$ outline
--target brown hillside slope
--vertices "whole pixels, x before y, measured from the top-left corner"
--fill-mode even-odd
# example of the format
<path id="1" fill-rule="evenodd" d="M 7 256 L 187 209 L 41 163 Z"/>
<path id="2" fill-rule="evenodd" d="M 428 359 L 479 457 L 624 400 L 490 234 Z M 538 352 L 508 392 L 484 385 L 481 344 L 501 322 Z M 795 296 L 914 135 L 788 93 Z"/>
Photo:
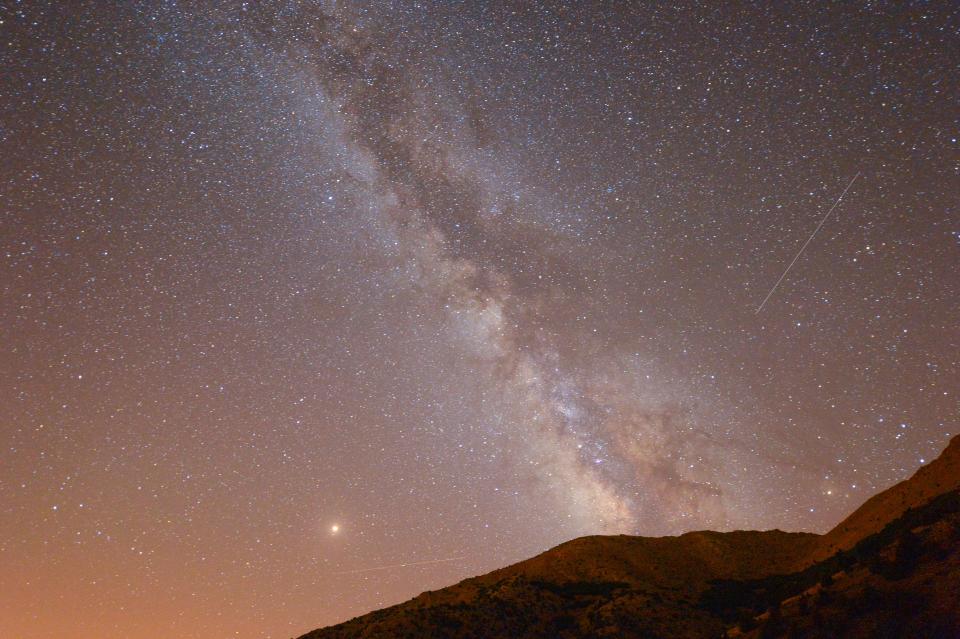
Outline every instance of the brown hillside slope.
<path id="1" fill-rule="evenodd" d="M 600 637 L 659 637 L 675 631 L 686 637 L 716 637 L 726 628 L 721 620 L 697 607 L 698 598 L 712 579 L 748 579 L 787 569 L 809 551 L 818 536 L 806 533 L 740 531 L 725 533 L 705 531 L 670 537 L 593 536 L 575 539 L 530 559 L 438 591 L 426 592 L 407 602 L 304 635 L 302 639 L 405 638 L 503 638 L 520 636 L 537 639 L 581 636 L 581 627 Z"/>
<path id="2" fill-rule="evenodd" d="M 934 497 L 948 491 L 960 488 L 960 435 L 954 437 L 938 458 L 921 468 L 910 478 L 893 486 L 871 498 L 833 529 L 821 537 L 805 563 L 813 563 L 831 556 L 838 551 L 852 548 L 858 541 L 881 530 L 885 525 L 899 517 L 909 508 L 915 508 L 924 504 Z"/>
<path id="3" fill-rule="evenodd" d="M 572 540 L 530 559 L 437 591 L 424 593 L 410 601 L 306 634 L 303 639 L 401 638 L 492 638 L 524 636 L 530 639 L 596 637 L 718 637 L 730 627 L 731 615 L 748 614 L 753 604 L 770 598 L 771 588 L 805 588 L 825 570 L 833 572 L 837 559 L 823 560 L 864 540 L 876 542 L 887 525 L 904 527 L 902 515 L 960 487 L 960 436 L 954 438 L 940 457 L 903 482 L 875 496 L 824 536 L 777 531 L 693 532 L 675 537 L 590 536 Z M 736 593 L 760 594 L 752 605 Z M 947 587 L 952 592 L 960 592 L 960 584 Z M 873 563 L 881 566 L 883 560 L 875 556 Z M 801 592 L 783 592 L 784 598 Z"/>
<path id="4" fill-rule="evenodd" d="M 744 626 L 742 622 L 728 630 L 727 636 L 748 639 L 891 639 L 960 639 L 960 491 L 955 490 L 939 496 L 918 508 L 913 508 L 878 534 L 872 535 L 855 550 L 817 565 L 822 570 L 796 585 L 792 596 L 780 600 L 776 606 L 762 595 L 776 588 L 777 576 L 749 586 L 749 595 L 741 599 L 756 601 L 753 611 L 763 610 Z"/>
<path id="5" fill-rule="evenodd" d="M 624 535 L 582 537 L 560 545 L 533 558 L 493 572 L 477 579 L 490 582 L 518 575 L 528 578 L 564 582 L 602 580 L 652 584 L 680 588 L 719 578 L 745 579 L 788 570 L 819 540 L 815 534 L 774 531 L 738 531 L 723 533 L 708 531 L 698 531 L 675 536 L 649 538 Z"/>

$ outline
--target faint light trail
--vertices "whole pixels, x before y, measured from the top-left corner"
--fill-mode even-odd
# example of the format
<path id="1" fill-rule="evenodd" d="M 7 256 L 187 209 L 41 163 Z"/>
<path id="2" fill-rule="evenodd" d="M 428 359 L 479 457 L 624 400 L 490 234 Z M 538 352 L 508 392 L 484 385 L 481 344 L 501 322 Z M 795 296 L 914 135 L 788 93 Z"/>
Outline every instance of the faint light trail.
<path id="1" fill-rule="evenodd" d="M 466 559 L 466 557 L 457 557 L 411 562 L 394 564 L 365 568 L 343 571 L 332 572 L 331 575 L 338 575 L 355 574 L 392 569 L 426 565 L 457 561 Z"/>
<path id="2" fill-rule="evenodd" d="M 831 214 L 840 203 L 857 178 L 862 174 L 858 171 L 838 198 L 822 219 L 819 224 L 803 245 L 772 288 L 754 313 L 758 315 L 764 306 L 779 286 L 790 270 L 822 227 Z"/>

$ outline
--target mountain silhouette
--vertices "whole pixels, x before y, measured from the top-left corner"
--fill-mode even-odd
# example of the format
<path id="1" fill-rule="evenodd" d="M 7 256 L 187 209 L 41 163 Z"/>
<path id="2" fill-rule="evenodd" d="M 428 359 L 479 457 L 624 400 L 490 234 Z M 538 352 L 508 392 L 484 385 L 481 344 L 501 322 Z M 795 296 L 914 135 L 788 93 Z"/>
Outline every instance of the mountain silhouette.
<path id="1" fill-rule="evenodd" d="M 530 559 L 437 591 L 423 593 L 407 602 L 303 635 L 301 639 L 393 638 L 498 638 L 731 637 L 767 638 L 890 637 L 960 637 L 960 435 L 934 460 L 911 477 L 871 498 L 825 535 L 778 531 L 691 532 L 676 537 L 592 536 L 574 539 Z"/>

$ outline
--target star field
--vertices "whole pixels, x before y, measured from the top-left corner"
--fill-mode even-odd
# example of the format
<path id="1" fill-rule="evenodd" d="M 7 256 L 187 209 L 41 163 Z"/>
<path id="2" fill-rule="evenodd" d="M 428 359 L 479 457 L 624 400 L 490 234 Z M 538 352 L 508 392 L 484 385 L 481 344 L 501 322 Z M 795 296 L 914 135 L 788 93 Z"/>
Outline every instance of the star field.
<path id="1" fill-rule="evenodd" d="M 960 105 L 957 93 L 960 11 L 948 3 L 745 3 L 723 7 L 625 3 L 77 2 L 0 2 L 0 532 L 0 636 L 21 638 L 281 638 L 340 621 L 530 556 L 577 535 L 775 528 L 824 532 L 865 499 L 933 459 L 957 431 L 960 327 Z M 758 313 L 759 306 L 823 218 L 825 222 Z"/>

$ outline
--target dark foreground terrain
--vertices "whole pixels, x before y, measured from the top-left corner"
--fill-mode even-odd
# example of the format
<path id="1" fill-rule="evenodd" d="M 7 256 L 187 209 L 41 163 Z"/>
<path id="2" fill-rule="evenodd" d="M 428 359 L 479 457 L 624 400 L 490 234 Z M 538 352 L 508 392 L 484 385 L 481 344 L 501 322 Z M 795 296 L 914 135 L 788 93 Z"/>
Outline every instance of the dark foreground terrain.
<path id="1" fill-rule="evenodd" d="M 713 638 L 731 636 L 756 638 L 903 637 L 960 639 L 960 440 L 957 436 L 938 459 L 919 470 L 912 478 L 874 496 L 826 535 L 776 531 L 694 532 L 676 537 L 593 536 L 573 540 L 528 560 L 435 592 L 426 592 L 407 602 L 303 635 L 301 639 L 387 638 L 538 638 L 665 637 Z"/>

